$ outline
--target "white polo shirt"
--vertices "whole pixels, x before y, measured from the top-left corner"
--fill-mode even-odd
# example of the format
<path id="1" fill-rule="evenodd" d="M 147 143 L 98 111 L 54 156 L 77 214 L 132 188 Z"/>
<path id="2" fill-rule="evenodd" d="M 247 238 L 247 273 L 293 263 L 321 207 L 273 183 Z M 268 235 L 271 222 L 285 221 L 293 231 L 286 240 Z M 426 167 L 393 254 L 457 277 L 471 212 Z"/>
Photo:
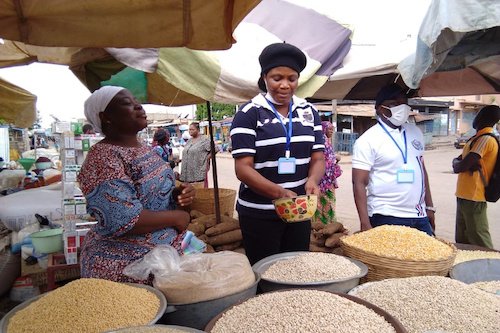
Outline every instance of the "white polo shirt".
<path id="1" fill-rule="evenodd" d="M 403 124 L 401 129 L 393 129 L 383 123 L 387 133 L 379 123 L 373 126 L 356 140 L 354 147 L 352 162 L 352 168 L 370 171 L 369 182 L 367 188 L 367 201 L 368 215 L 379 214 L 407 218 L 417 218 L 426 216 L 425 205 L 425 188 L 423 168 L 424 141 L 422 132 L 417 126 L 407 123 Z M 404 168 L 404 159 L 405 145 L 404 134 L 406 134 L 407 150 L 407 169 L 414 171 L 414 183 L 397 183 L 397 171 Z M 402 152 L 397 148 L 396 143 L 401 148 Z M 394 138 L 395 143 L 391 138 L 388 133 Z"/>

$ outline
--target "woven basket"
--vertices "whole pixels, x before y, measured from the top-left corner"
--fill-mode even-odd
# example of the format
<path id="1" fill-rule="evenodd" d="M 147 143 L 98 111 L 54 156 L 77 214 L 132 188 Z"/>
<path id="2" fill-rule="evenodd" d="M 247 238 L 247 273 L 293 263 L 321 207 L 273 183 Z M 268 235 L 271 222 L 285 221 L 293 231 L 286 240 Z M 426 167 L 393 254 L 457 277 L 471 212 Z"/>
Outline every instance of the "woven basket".
<path id="1" fill-rule="evenodd" d="M 196 210 L 206 215 L 211 214 L 215 214 L 215 205 L 214 188 L 202 188 L 200 189 L 196 189 L 195 199 L 194 197 L 192 204 L 188 206 L 190 210 Z M 219 188 L 219 199 L 220 213 L 228 215 L 233 216 L 235 205 L 236 191 L 231 189 L 223 189 Z"/>
<path id="2" fill-rule="evenodd" d="M 436 239 L 453 248 L 453 253 L 446 258 L 435 260 L 412 260 L 408 259 L 404 260 L 376 255 L 375 254 L 352 247 L 344 243 L 341 237 L 341 247 L 344 251 L 345 255 L 349 257 L 363 262 L 368 268 L 368 274 L 361 279 L 361 283 L 372 281 L 377 281 L 390 278 L 400 278 L 418 276 L 431 275 L 446 276 L 451 268 L 455 259 L 457 249 L 453 244 L 442 239 Z"/>

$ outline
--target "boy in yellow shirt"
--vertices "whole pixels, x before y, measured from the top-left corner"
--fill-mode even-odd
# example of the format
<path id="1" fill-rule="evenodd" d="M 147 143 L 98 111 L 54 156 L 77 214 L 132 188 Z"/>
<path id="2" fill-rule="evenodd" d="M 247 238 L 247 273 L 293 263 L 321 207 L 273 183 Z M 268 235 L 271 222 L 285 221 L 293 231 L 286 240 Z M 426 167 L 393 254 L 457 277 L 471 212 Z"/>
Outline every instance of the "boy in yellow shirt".
<path id="1" fill-rule="evenodd" d="M 497 139 L 489 135 L 480 135 L 493 132 L 493 127 L 500 119 L 500 108 L 495 105 L 490 105 L 482 108 L 476 116 L 473 122 L 473 126 L 477 131 L 476 135 L 468 141 L 464 147 L 461 155 L 453 160 L 453 168 L 454 172 L 459 174 L 458 177 L 456 194 L 457 198 L 456 232 L 455 239 L 457 243 L 471 244 L 491 248 L 493 248 L 491 237 L 489 230 L 487 214 L 487 205 L 485 197 L 485 187 L 479 171 L 481 169 L 487 182 L 489 181 L 497 160 L 498 148 Z M 477 139 L 471 149 L 471 144 L 477 136 L 482 136 Z"/>

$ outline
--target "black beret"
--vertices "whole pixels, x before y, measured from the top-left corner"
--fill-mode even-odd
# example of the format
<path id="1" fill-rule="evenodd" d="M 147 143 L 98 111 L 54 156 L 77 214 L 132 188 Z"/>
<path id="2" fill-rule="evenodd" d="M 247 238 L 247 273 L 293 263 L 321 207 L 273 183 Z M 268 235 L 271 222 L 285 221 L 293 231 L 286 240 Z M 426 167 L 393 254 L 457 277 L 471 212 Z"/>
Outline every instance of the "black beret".
<path id="1" fill-rule="evenodd" d="M 265 74 L 275 67 L 282 67 L 280 66 L 288 67 L 294 70 L 299 74 L 305 67 L 307 62 L 306 57 L 302 51 L 298 48 L 290 44 L 284 43 L 277 43 L 266 46 L 259 57 L 259 62 L 261 66 L 261 72 Z"/>
<path id="2" fill-rule="evenodd" d="M 377 109 L 379 105 L 381 105 L 384 101 L 389 100 L 397 96 L 401 93 L 405 94 L 406 95 L 403 88 L 402 88 L 398 85 L 394 83 L 391 84 L 386 86 L 382 88 L 379 92 L 377 96 L 375 105 L 375 109 Z"/>

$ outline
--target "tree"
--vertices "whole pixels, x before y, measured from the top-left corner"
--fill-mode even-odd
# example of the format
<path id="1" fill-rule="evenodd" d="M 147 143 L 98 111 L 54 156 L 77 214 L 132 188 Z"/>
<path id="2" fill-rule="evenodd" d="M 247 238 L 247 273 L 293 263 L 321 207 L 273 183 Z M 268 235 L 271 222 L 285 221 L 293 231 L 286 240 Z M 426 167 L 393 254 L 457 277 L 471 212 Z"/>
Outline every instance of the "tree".
<path id="1" fill-rule="evenodd" d="M 211 103 L 212 119 L 213 121 L 221 120 L 228 117 L 233 117 L 236 112 L 236 106 L 234 105 L 218 103 Z M 209 119 L 208 118 L 207 106 L 205 102 L 205 104 L 198 104 L 196 112 L 196 119 L 200 121 Z"/>

